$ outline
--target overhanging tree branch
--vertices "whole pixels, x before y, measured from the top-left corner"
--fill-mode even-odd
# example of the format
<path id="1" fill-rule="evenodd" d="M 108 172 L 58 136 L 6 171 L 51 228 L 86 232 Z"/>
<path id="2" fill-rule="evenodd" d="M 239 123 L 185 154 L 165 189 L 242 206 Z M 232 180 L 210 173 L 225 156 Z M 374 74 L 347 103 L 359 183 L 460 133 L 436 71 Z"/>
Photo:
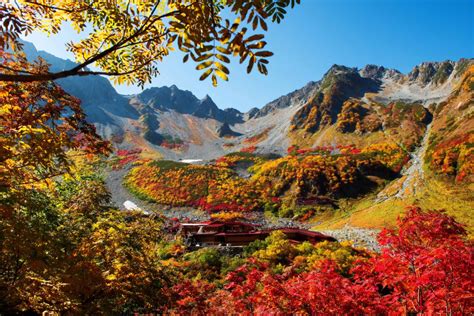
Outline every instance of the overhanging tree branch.
<path id="1" fill-rule="evenodd" d="M 44 81 L 55 80 L 71 76 L 102 75 L 117 76 L 129 74 L 140 69 L 149 64 L 152 60 L 140 65 L 132 71 L 118 72 L 84 71 L 83 69 L 97 61 L 107 56 L 113 52 L 129 46 L 135 45 L 138 43 L 130 42 L 136 38 L 145 33 L 156 21 L 164 19 L 179 13 L 180 11 L 176 10 L 159 16 L 154 19 L 151 19 L 160 1 L 157 1 L 150 14 L 139 29 L 131 35 L 119 41 L 118 42 L 102 52 L 95 55 L 75 67 L 68 70 L 53 73 L 47 72 L 48 73 L 26 74 L 10 74 L 0 73 L 0 81 L 9 82 L 23 82 Z M 166 32 L 149 40 L 155 40 L 166 35 L 170 32 Z"/>
<path id="2" fill-rule="evenodd" d="M 28 73 L 11 65 L 6 65 L 12 69 L 0 67 L 0 82 L 27 82 L 55 80 L 71 76 L 99 75 L 119 76 L 116 81 L 143 85 L 158 73 L 155 63 L 159 61 L 176 47 L 184 54 L 183 63 L 191 59 L 197 63 L 196 70 L 203 72 L 198 80 L 212 79 L 213 86 L 217 86 L 217 77 L 228 81 L 230 57 L 240 57 L 239 63 L 247 63 L 247 72 L 251 72 L 256 67 L 260 73 L 267 75 L 267 57 L 274 55 L 269 51 L 264 50 L 265 43 L 263 34 L 254 34 L 259 29 L 267 31 L 267 19 L 279 23 L 286 13 L 285 8 L 298 4 L 301 0 L 250 0 L 228 1 L 204 0 L 145 0 L 138 2 L 127 0 L 119 0 L 112 2 L 102 2 L 88 1 L 86 5 L 73 0 L 51 0 L 46 2 L 35 0 L 25 0 L 15 8 L 11 5 L 0 5 L 0 27 L 0 49 L 14 45 L 15 52 L 21 36 L 38 28 L 51 33 L 58 33 L 61 29 L 61 24 L 67 21 L 72 22 L 79 32 L 83 32 L 86 24 L 93 27 L 92 34 L 75 44 L 71 43 L 67 49 L 74 53 L 79 62 L 70 69 L 53 72 L 45 68 L 32 70 Z M 158 54 L 158 60 L 149 61 L 149 56 Z M 227 8 L 231 17 L 227 19 L 223 13 Z M 87 68 L 93 65 L 100 69 L 93 71 Z M 135 69 L 136 75 L 131 73 L 130 69 Z"/>

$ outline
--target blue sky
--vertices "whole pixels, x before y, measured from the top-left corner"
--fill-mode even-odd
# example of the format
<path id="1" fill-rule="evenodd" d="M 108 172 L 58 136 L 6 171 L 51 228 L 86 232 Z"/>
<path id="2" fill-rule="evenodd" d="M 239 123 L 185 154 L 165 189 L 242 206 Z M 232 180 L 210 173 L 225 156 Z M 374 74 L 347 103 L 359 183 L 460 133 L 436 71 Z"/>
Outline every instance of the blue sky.
<path id="1" fill-rule="evenodd" d="M 291 11 L 280 25 L 272 24 L 267 35 L 268 46 L 275 54 L 270 60 L 269 75 L 265 76 L 255 73 L 247 75 L 244 66 L 233 62 L 229 82 L 221 82 L 216 89 L 208 81 L 202 82 L 198 80 L 200 73 L 194 70 L 194 64 L 182 64 L 180 55 L 169 56 L 160 66 L 161 75 L 154 79 L 150 86 L 159 86 L 176 84 L 179 88 L 189 90 L 199 97 L 209 94 L 220 108 L 234 107 L 242 111 L 261 106 L 278 97 L 301 87 L 309 81 L 318 81 L 332 64 L 341 64 L 353 67 L 362 67 L 369 63 L 397 69 L 405 73 L 409 71 L 416 65 L 424 61 L 456 60 L 462 57 L 474 57 L 474 0 L 302 0 L 302 4 Z M 78 37 L 74 32 L 66 27 L 64 31 L 56 36 L 48 38 L 41 34 L 35 33 L 26 39 L 35 44 L 38 49 L 47 51 L 60 57 L 73 59 L 65 50 L 64 43 Z M 140 92 L 140 88 L 132 86 L 115 86 L 120 93 L 129 94 Z"/>

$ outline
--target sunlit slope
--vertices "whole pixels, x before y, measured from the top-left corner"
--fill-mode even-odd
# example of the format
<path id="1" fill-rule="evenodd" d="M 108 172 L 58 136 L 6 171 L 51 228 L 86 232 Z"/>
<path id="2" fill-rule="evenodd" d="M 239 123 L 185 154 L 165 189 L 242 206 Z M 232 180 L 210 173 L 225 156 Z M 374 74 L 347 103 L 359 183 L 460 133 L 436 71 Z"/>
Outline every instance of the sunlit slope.
<path id="1" fill-rule="evenodd" d="M 358 201 L 352 201 L 344 211 L 333 212 L 320 218 L 325 220 L 318 227 L 340 227 L 347 224 L 364 227 L 382 227 L 394 223 L 401 210 L 410 205 L 418 205 L 424 208 L 435 209 L 443 209 L 466 225 L 472 233 L 474 225 L 474 186 L 473 182 L 474 168 L 474 117 L 473 113 L 474 97 L 474 66 L 469 66 L 452 92 L 446 100 L 429 108 L 433 114 L 433 119 L 425 136 L 416 150 L 412 152 L 412 158 L 405 168 L 401 178 L 393 181 L 377 194 Z"/>

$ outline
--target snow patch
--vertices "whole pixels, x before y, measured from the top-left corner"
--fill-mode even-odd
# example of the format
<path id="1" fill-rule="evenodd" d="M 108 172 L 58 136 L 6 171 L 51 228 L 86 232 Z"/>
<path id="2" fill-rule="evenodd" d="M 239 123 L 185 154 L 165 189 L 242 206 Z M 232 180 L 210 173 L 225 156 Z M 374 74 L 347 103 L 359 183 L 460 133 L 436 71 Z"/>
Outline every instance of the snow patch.
<path id="1" fill-rule="evenodd" d="M 204 160 L 202 159 L 184 159 L 180 160 L 180 162 L 187 163 L 187 164 L 191 164 L 199 162 L 201 162 Z"/>
<path id="2" fill-rule="evenodd" d="M 142 211 L 141 208 L 140 208 L 133 202 L 128 200 L 124 202 L 123 205 L 124 206 L 126 210 L 133 211 Z"/>

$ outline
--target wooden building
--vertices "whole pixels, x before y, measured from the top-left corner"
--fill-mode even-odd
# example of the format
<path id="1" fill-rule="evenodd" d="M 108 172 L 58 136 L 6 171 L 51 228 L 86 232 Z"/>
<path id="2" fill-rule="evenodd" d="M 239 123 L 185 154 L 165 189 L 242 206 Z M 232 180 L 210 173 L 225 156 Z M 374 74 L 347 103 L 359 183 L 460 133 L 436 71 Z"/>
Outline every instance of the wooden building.
<path id="1" fill-rule="evenodd" d="M 303 229 L 293 228 L 263 229 L 256 225 L 240 222 L 200 222 L 196 223 L 180 223 L 180 233 L 184 236 L 191 247 L 196 248 L 214 246 L 241 247 L 247 245 L 256 240 L 262 240 L 269 236 L 272 231 L 279 230 L 285 234 L 291 242 L 299 243 L 307 241 L 313 243 L 317 243 L 323 241 L 336 241 L 334 238 L 320 233 Z"/>

